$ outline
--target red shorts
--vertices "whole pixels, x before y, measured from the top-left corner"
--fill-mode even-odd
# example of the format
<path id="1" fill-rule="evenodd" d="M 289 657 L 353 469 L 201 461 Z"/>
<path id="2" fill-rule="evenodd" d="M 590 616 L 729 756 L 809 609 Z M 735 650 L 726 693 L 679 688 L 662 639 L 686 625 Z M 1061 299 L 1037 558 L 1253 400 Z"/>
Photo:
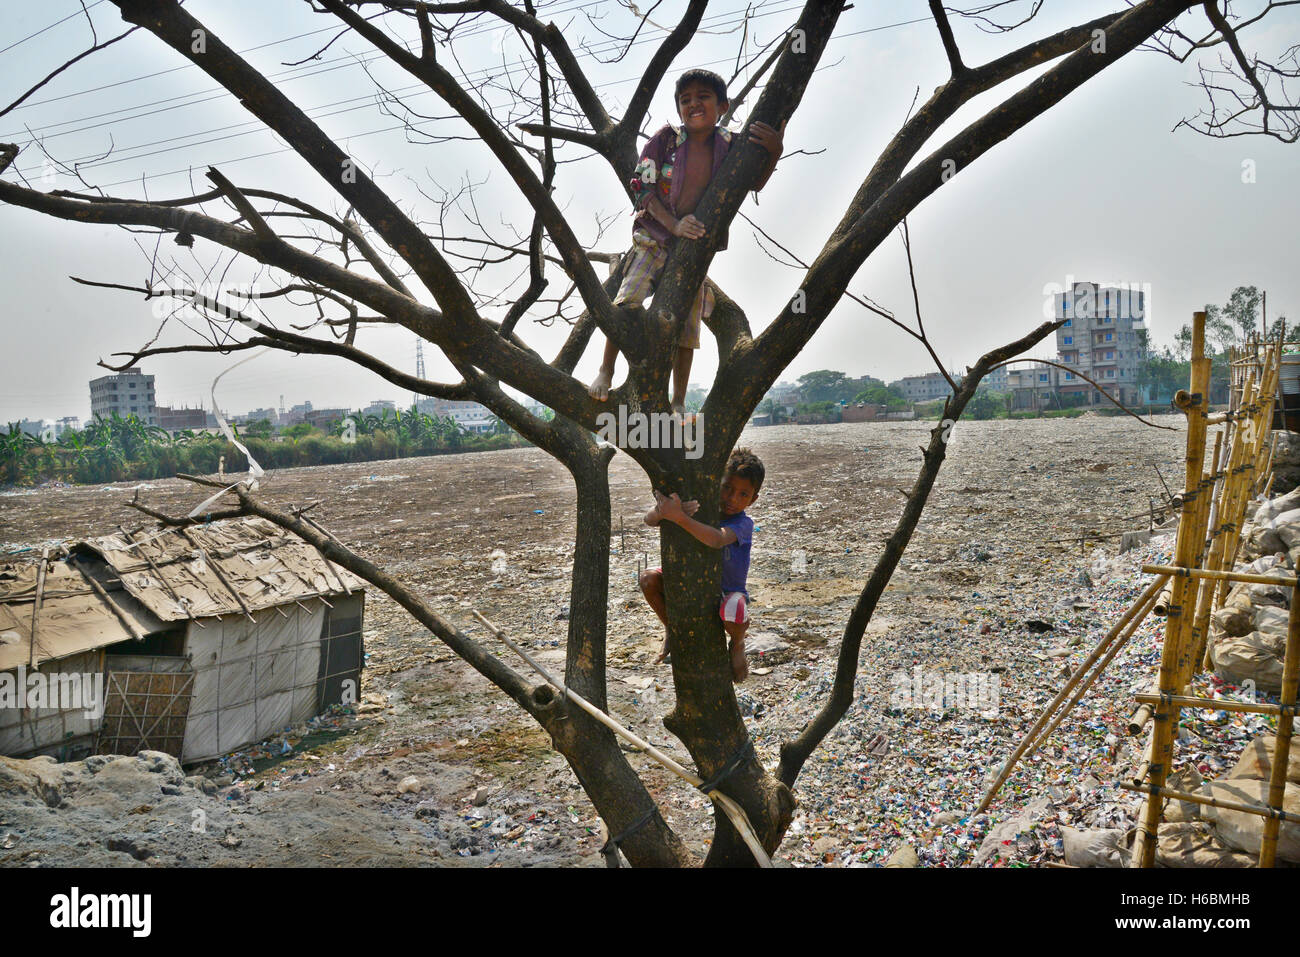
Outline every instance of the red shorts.
<path id="1" fill-rule="evenodd" d="M 722 593 L 719 609 L 720 616 L 723 621 L 741 624 L 747 624 L 750 620 L 747 604 L 748 599 L 744 592 Z M 652 572 L 662 575 L 662 568 L 654 568 Z"/>

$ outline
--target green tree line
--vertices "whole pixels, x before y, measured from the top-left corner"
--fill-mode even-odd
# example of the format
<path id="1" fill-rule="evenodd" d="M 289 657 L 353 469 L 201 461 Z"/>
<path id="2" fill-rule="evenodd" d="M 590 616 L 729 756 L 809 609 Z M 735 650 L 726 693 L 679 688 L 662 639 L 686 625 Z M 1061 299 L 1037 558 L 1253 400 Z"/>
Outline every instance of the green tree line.
<path id="1" fill-rule="evenodd" d="M 173 436 L 159 427 L 146 424 L 135 415 L 98 417 L 82 430 L 66 430 L 52 443 L 21 431 L 16 423 L 9 423 L 7 434 L 0 435 L 0 484 L 36 484 L 51 480 L 82 484 L 166 478 L 180 473 L 209 474 L 217 472 L 223 458 L 227 473 L 247 470 L 246 456 L 222 435 L 186 430 Z M 307 424 L 291 425 L 277 436 L 267 420 L 234 431 L 263 468 L 272 469 L 500 449 L 528 444 L 498 419 L 491 435 L 466 434 L 452 419 L 430 415 L 413 407 L 406 411 L 386 409 L 381 416 L 354 413 L 328 433 Z"/>

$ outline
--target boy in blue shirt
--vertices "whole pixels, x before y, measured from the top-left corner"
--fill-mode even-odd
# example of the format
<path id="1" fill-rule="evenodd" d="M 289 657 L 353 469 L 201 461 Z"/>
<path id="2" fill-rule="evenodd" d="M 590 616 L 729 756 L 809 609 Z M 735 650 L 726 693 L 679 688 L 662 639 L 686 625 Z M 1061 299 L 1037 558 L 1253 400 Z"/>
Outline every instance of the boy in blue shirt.
<path id="1" fill-rule="evenodd" d="M 747 581 L 754 523 L 745 513 L 745 508 L 755 501 L 765 475 L 765 469 L 758 457 L 747 448 L 734 449 L 725 467 L 721 488 L 721 509 L 723 517 L 718 529 L 691 518 L 699 506 L 695 501 L 682 502 L 676 493 L 666 497 L 655 491 L 657 505 L 645 515 L 646 525 L 657 526 L 662 520 L 677 524 L 706 546 L 723 549 L 722 564 L 720 615 L 730 640 L 729 649 L 734 682 L 741 682 L 749 675 L 744 643 L 750 619 L 748 608 Z M 642 572 L 639 582 L 647 601 L 666 626 L 667 615 L 662 568 Z M 657 661 L 664 661 L 670 651 L 666 635 Z"/>

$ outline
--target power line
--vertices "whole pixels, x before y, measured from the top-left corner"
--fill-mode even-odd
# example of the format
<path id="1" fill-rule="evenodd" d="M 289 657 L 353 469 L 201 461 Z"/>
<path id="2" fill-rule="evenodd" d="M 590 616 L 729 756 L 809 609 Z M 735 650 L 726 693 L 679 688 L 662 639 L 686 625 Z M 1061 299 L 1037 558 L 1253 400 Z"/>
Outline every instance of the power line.
<path id="1" fill-rule="evenodd" d="M 48 139 L 101 127 L 111 123 L 128 121 L 191 105 L 196 105 L 227 96 L 228 91 L 218 86 L 203 90 L 136 104 L 115 110 L 52 123 L 30 132 Z M 384 54 L 374 50 L 369 56 L 346 54 L 313 66 L 299 67 L 265 76 L 270 82 L 287 82 L 305 77 L 321 75 L 341 69 L 387 59 Z M 148 110 L 119 120 L 98 122 L 57 133 L 50 132 L 61 127 L 129 112 L 134 110 Z M 727 17 L 735 18 L 741 11 L 733 10 L 719 13 L 701 23 L 701 29 L 709 21 L 725 21 L 710 23 L 712 27 L 725 26 Z M 586 52 L 592 56 L 616 47 L 620 40 L 608 40 L 587 48 Z M 460 35 L 463 39 L 505 27 L 486 24 L 482 27 L 469 30 Z M 554 13 L 568 13 L 597 5 L 605 0 L 590 0 Z M 469 72 L 466 79 L 493 75 L 501 68 L 495 66 Z M 247 52 L 327 31 L 314 31 L 239 52 Z M 81 91 L 67 96 L 81 96 L 136 80 L 129 80 Z M 134 79 L 145 79 L 193 67 L 195 64 L 187 64 Z M 761 16 L 783 13 L 799 8 L 797 3 L 775 10 L 765 11 Z M 18 139 L 28 130 L 22 130 L 3 135 L 4 139 Z M 511 65 L 518 67 L 531 64 L 531 59 L 520 58 Z M 65 98 L 59 97 L 53 99 L 24 104 L 20 109 Z M 647 36 L 636 41 L 636 45 L 653 41 L 655 37 Z M 156 110 L 147 109 L 167 103 L 175 105 Z M 193 97 L 191 102 L 173 103 Z"/>
<path id="2" fill-rule="evenodd" d="M 105 1 L 103 0 L 95 0 L 83 9 L 85 11 L 77 11 L 7 46 L 0 50 L 0 54 L 5 53 L 14 48 L 26 42 L 71 19 L 81 16 L 83 12 L 87 12 Z"/>
<path id="3" fill-rule="evenodd" d="M 178 66 L 70 93 L 35 101 L 29 101 L 15 108 L 13 112 L 98 92 L 195 68 L 195 63 L 187 62 Z M 340 29 L 339 23 L 321 29 L 302 33 L 235 51 L 238 56 L 273 47 L 299 39 L 336 31 Z M 568 13 L 598 5 L 606 0 L 587 0 L 569 8 L 553 11 L 556 14 Z M 303 69 L 309 72 L 330 64 L 337 64 L 353 58 L 346 54 Z M 479 35 L 494 27 L 488 23 L 481 27 L 474 27 L 465 31 L 461 36 L 468 37 Z M 225 93 L 224 88 L 214 87 L 197 93 L 214 92 Z M 169 100 L 161 100 L 140 105 L 148 106 Z M 82 120 L 64 121 L 66 122 L 79 122 Z M 96 4 L 104 1 L 96 0 Z"/>
<path id="4" fill-rule="evenodd" d="M 188 149 L 243 135 L 274 132 L 256 120 L 216 128 L 200 133 L 187 134 L 123 148 L 127 150 L 135 150 L 194 136 L 238 130 L 244 127 L 254 127 L 240 132 L 216 136 L 154 151 L 99 161 L 93 161 L 98 154 L 92 154 L 70 161 L 93 160 L 79 167 L 83 171 Z M 316 119 L 323 119 L 364 108 L 373 99 L 374 93 L 368 93 L 360 96 L 336 101 L 322 105 L 317 112 L 307 114 Z M 865 34 L 927 21 L 928 18 L 917 18 L 868 28 L 841 35 L 831 39 L 845 39 Z M 224 166 L 253 159 L 258 159 L 293 151 L 292 148 L 283 148 L 222 161 Z M 393 94 L 419 96 L 432 92 L 422 84 L 417 83 L 391 90 Z M 353 139 L 404 128 L 402 124 L 337 138 L 344 139 Z M 611 81 L 607 81 L 592 85 L 598 89 L 625 84 L 640 78 L 634 77 Z M 188 168 L 147 175 L 146 179 L 155 179 L 189 172 Z M 492 67 L 466 73 L 467 80 L 493 73 L 498 68 Z M 320 111 L 350 103 L 355 103 L 361 100 L 368 101 L 360 106 L 326 112 Z M 100 189 L 136 182 L 137 178 L 133 178 L 100 185 Z M 730 56 L 709 62 L 705 65 L 714 66 L 730 62 Z M 769 12 L 775 14 L 795 9 L 796 5 Z M 20 171 L 26 175 L 37 171 L 35 166 Z M 598 51 L 592 47 L 589 51 L 593 56 Z M 652 42 L 652 37 L 637 42 Z M 382 54 L 377 54 L 370 59 L 382 58 Z M 731 14 L 720 14 L 718 20 Z M 515 65 L 523 65 L 524 61 L 520 60 Z M 224 95 L 223 90 L 215 96 Z M 741 11 L 732 11 L 737 15 Z"/>

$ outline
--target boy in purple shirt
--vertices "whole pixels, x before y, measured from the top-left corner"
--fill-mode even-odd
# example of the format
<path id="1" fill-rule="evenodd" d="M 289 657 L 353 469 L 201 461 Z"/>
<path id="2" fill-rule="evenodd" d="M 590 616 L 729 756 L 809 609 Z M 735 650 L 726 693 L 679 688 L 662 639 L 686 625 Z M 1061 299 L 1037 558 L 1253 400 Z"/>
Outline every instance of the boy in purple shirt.
<path id="1" fill-rule="evenodd" d="M 744 644 L 750 618 L 748 610 L 747 580 L 754 523 L 745 513 L 744 509 L 755 501 L 765 475 L 765 469 L 760 460 L 749 449 L 734 449 L 725 468 L 721 488 L 721 509 L 723 518 L 718 529 L 690 518 L 699 506 L 694 500 L 682 503 L 677 493 L 666 497 L 656 492 L 656 505 L 645 516 L 646 525 L 656 526 L 663 520 L 677 524 L 706 546 L 723 549 L 720 614 L 730 641 L 729 651 L 734 682 L 741 682 L 749 675 Z M 642 572 L 639 582 L 645 598 L 666 626 L 667 615 L 662 568 Z M 663 661 L 669 652 L 667 636 L 656 661 Z"/>
<path id="2" fill-rule="evenodd" d="M 729 107 L 724 79 L 711 71 L 693 68 L 677 80 L 675 96 L 682 127 L 663 126 L 647 143 L 629 185 L 637 208 L 632 249 L 627 255 L 623 280 L 613 303 L 624 308 L 636 308 L 654 292 L 673 243 L 680 238 L 693 241 L 706 235 L 707 227 L 692 214 L 733 144 L 733 133 L 716 124 Z M 699 347 L 700 319 L 711 314 L 715 296 L 705 281 L 693 301 L 691 313 L 681 335 L 674 362 L 672 409 L 683 414 L 693 351 Z M 750 140 L 770 152 L 769 164 L 754 189 L 760 190 L 772 173 L 783 148 L 782 132 L 756 120 L 750 124 Z M 615 370 L 618 347 L 607 339 L 599 373 L 588 388 L 595 399 L 607 400 Z M 716 249 L 726 249 L 725 233 Z"/>

